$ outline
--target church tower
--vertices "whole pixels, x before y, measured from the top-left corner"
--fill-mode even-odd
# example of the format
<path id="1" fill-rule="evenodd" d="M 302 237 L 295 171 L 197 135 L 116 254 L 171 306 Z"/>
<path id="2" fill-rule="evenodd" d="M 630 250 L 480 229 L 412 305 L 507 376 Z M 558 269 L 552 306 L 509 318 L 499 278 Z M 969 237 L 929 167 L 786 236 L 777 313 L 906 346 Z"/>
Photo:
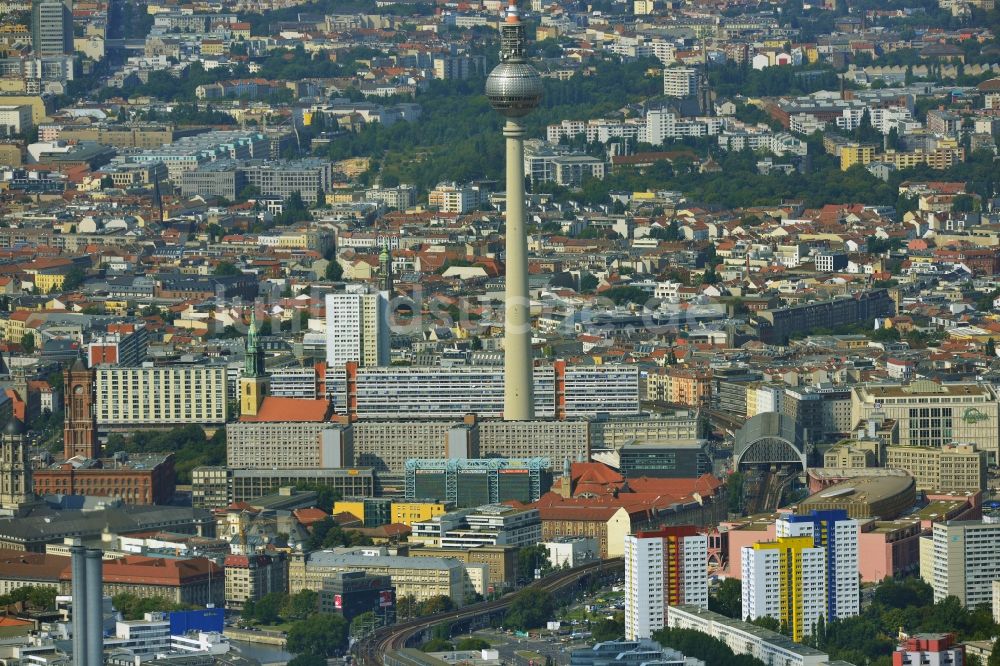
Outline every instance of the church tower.
<path id="1" fill-rule="evenodd" d="M 28 446 L 25 425 L 18 418 L 12 417 L 3 430 L 0 440 L 0 512 L 6 515 L 14 515 L 33 502 L 31 472 L 27 452 Z"/>
<path id="2" fill-rule="evenodd" d="M 265 371 L 264 352 L 259 343 L 257 330 L 255 313 L 252 312 L 250 325 L 246 340 L 245 365 L 240 381 L 240 414 L 246 416 L 256 416 L 267 393 L 269 385 L 269 381 Z"/>
<path id="3" fill-rule="evenodd" d="M 64 373 L 65 411 L 64 434 L 64 457 L 68 459 L 77 456 L 89 458 L 99 458 L 101 454 L 101 446 L 97 435 L 96 418 L 94 411 L 95 371 L 87 368 L 82 358 L 78 358 Z"/>
<path id="4" fill-rule="evenodd" d="M 392 299 L 394 286 L 392 262 L 392 258 L 388 243 L 383 248 L 379 257 L 380 271 L 380 290 L 388 293 L 386 297 Z"/>

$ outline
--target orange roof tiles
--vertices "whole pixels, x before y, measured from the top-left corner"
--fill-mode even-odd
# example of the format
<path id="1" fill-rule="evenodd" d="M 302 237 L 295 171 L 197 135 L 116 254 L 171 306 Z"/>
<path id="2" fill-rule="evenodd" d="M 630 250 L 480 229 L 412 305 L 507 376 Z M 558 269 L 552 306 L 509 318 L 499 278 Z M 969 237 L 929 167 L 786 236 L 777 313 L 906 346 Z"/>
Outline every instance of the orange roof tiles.
<path id="1" fill-rule="evenodd" d="M 329 420 L 330 405 L 328 401 L 320 399 L 313 400 L 297 398 L 289 398 L 268 396 L 264 398 L 257 416 L 242 416 L 240 421 L 261 422 L 321 422 Z"/>

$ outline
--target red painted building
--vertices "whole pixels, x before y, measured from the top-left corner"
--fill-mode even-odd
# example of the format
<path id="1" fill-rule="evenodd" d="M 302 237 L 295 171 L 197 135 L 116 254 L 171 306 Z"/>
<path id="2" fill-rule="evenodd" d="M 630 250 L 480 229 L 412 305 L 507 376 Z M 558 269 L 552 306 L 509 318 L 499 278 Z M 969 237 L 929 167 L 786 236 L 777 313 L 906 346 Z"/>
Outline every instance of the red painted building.
<path id="1" fill-rule="evenodd" d="M 49 467 L 33 470 L 34 493 L 41 495 L 49 494 L 82 495 L 121 498 L 126 504 L 166 504 L 173 498 L 176 482 L 173 454 L 134 455 L 128 460 L 75 457 Z"/>

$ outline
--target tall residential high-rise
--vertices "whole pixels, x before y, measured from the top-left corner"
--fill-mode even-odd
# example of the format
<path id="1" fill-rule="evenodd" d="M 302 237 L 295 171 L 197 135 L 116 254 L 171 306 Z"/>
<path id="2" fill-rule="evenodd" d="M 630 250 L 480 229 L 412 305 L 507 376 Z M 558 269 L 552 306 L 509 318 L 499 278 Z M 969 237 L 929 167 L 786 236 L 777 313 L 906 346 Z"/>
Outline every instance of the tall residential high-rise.
<path id="1" fill-rule="evenodd" d="M 672 67 L 664 69 L 663 73 L 664 89 L 664 95 L 669 97 L 680 98 L 684 98 L 698 95 L 699 73 L 697 69 L 692 67 Z"/>
<path id="2" fill-rule="evenodd" d="M 63 55 L 73 52 L 73 36 L 72 15 L 69 5 L 61 0 L 35 0 L 32 6 L 32 45 L 35 57 L 44 56 Z"/>
<path id="3" fill-rule="evenodd" d="M 33 500 L 31 472 L 27 454 L 28 446 L 25 424 L 16 417 L 11 417 L 0 436 L 0 510 L 6 515 L 14 515 Z"/>
<path id="4" fill-rule="evenodd" d="M 258 341 L 255 313 L 252 313 L 246 343 L 244 370 L 240 379 L 240 414 L 247 416 L 256 416 L 267 393 L 269 384 L 265 367 L 264 352 Z"/>
<path id="5" fill-rule="evenodd" d="M 965 607 L 972 608 L 993 602 L 992 582 L 1000 579 L 1000 558 L 996 557 L 1000 549 L 1000 524 L 968 521 L 935 522 L 931 535 L 922 537 L 920 541 L 920 577 L 933 587 L 935 603 L 949 596 L 956 596 Z"/>
<path id="6" fill-rule="evenodd" d="M 501 26 L 500 62 L 489 75 L 486 84 L 486 94 L 492 107 L 507 118 L 503 131 L 506 141 L 505 311 L 505 327 L 504 348 L 505 376 L 504 418 L 508 420 L 531 420 L 534 416 L 532 377 L 532 337 L 528 288 L 527 241 L 525 222 L 524 165 L 524 128 L 519 119 L 539 105 L 543 90 L 540 76 L 526 60 L 524 27 L 521 22 L 516 0 L 510 0 L 505 19 Z"/>
<path id="7" fill-rule="evenodd" d="M 845 510 L 814 511 L 807 515 L 788 515 L 776 522 L 776 537 L 812 536 L 814 546 L 824 548 L 826 559 L 827 603 L 825 619 L 854 617 L 860 613 L 859 546 L 859 524 L 857 520 L 848 518 Z"/>
<path id="8" fill-rule="evenodd" d="M 365 293 L 327 294 L 325 302 L 327 333 L 327 364 L 331 367 L 340 367 L 349 362 L 356 362 L 360 367 L 388 366 L 390 361 L 390 335 L 388 321 L 388 295 L 384 292 Z"/>
<path id="9" fill-rule="evenodd" d="M 774 541 L 757 543 L 742 548 L 742 617 L 749 620 L 765 617 L 775 618 L 787 627 L 793 640 L 798 641 L 811 634 L 814 626 L 821 616 L 826 617 L 826 554 L 823 548 L 815 546 L 813 536 L 779 537 Z"/>
<path id="10" fill-rule="evenodd" d="M 652 633 L 666 626 L 668 606 L 689 605 L 708 609 L 708 544 L 706 535 L 698 533 L 697 528 L 689 525 L 668 527 L 655 531 L 640 532 L 625 537 L 625 639 L 633 640 L 651 637 Z"/>
<path id="11" fill-rule="evenodd" d="M 82 359 L 78 358 L 64 373 L 65 401 L 64 446 L 64 457 L 68 459 L 77 456 L 96 459 L 100 457 L 101 447 L 98 437 L 95 408 L 95 371 L 87 368 Z"/>

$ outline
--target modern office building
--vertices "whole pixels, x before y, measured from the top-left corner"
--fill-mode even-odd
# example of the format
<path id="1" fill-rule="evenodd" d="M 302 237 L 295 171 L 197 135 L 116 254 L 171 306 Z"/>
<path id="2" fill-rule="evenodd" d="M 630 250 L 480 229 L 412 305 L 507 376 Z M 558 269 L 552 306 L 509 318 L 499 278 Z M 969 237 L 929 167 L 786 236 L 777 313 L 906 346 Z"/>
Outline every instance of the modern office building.
<path id="1" fill-rule="evenodd" d="M 652 633 L 666 626 L 669 606 L 686 604 L 708 609 L 708 538 L 691 525 L 664 528 L 656 531 L 640 532 L 625 537 L 625 637 L 629 640 L 650 638 Z"/>
<path id="2" fill-rule="evenodd" d="M 848 518 L 846 510 L 832 511 L 814 511 L 806 515 L 787 515 L 776 521 L 776 534 L 777 538 L 811 536 L 814 546 L 823 549 L 825 554 L 826 594 L 826 608 L 823 616 L 828 620 L 836 618 L 841 619 L 858 615 L 860 610 L 859 551 L 859 524 L 857 520 Z"/>
<path id="3" fill-rule="evenodd" d="M 33 53 L 36 57 L 47 56 L 55 56 L 73 53 L 73 24 L 72 15 L 69 3 L 59 0 L 35 0 L 32 4 L 32 17 L 31 24 Z"/>
<path id="4" fill-rule="evenodd" d="M 619 414 L 612 416 L 601 412 L 589 420 L 590 442 L 592 449 L 612 449 L 635 442 L 686 441 L 694 440 L 700 437 L 699 415 L 697 410 L 681 409 L 673 413 L 632 415 Z"/>
<path id="5" fill-rule="evenodd" d="M 504 458 L 471 459 L 465 458 L 451 459 L 412 459 L 406 462 L 405 496 L 407 500 L 438 499 L 453 503 L 457 508 L 474 507 L 514 500 L 524 503 L 536 502 L 552 486 L 552 464 L 548 458 L 514 459 Z"/>
<path id="6" fill-rule="evenodd" d="M 359 615 L 371 612 L 380 618 L 379 626 L 385 626 L 395 621 L 395 592 L 390 575 L 370 575 L 361 571 L 335 572 L 325 581 L 319 592 L 319 612 L 324 613 L 333 613 L 341 615 L 349 622 Z"/>
<path id="7" fill-rule="evenodd" d="M 1000 558 L 996 557 L 1000 549 L 1000 524 L 977 521 L 949 521 L 934 523 L 931 534 L 922 536 L 920 543 L 920 577 L 933 587 L 935 603 L 949 596 L 956 596 L 963 606 L 975 609 L 981 605 L 992 605 L 993 599 L 992 582 L 1000 579 Z"/>
<path id="8" fill-rule="evenodd" d="M 890 446 L 885 449 L 885 467 L 905 470 L 915 478 L 917 491 L 936 491 L 951 492 L 978 491 L 986 489 L 988 467 L 985 453 L 972 444 L 947 444 L 939 447 L 905 446 Z"/>
<path id="9" fill-rule="evenodd" d="M 827 613 L 826 554 L 823 548 L 814 546 L 813 536 L 779 537 L 773 541 L 756 543 L 742 548 L 742 616 L 751 620 L 763 617 L 772 617 L 788 627 L 792 639 L 798 642 L 811 633 L 816 621 Z"/>
<path id="10" fill-rule="evenodd" d="M 648 442 L 628 444 L 618 450 L 620 472 L 627 478 L 651 477 L 658 478 L 696 478 L 704 474 L 712 472 L 712 463 L 703 439 L 689 442 Z"/>
<path id="11" fill-rule="evenodd" d="M 898 423 L 899 446 L 941 447 L 947 444 L 973 442 L 979 450 L 986 452 L 988 461 L 996 463 L 1000 444 L 1000 427 L 997 422 L 1000 411 L 996 389 L 989 385 L 972 382 L 952 383 L 939 383 L 927 380 L 919 380 L 906 384 L 869 384 L 855 386 L 852 390 L 852 419 L 856 425 L 860 420 L 870 418 L 876 412 Z"/>
<path id="12" fill-rule="evenodd" d="M 429 520 L 411 524 L 412 534 L 409 541 L 426 547 L 447 548 L 473 548 L 481 546 L 513 546 L 520 547 L 538 544 L 542 539 L 541 523 L 538 509 L 517 509 L 509 505 L 491 504 L 470 509 L 460 510 L 433 517 Z"/>
<path id="13" fill-rule="evenodd" d="M 305 203 L 315 205 L 325 193 L 332 189 L 332 165 L 329 161 L 316 158 L 309 158 L 298 160 L 286 161 L 282 160 L 263 162 L 248 163 L 240 168 L 245 174 L 247 184 L 255 187 L 265 196 L 279 196 L 283 199 L 288 199 L 293 193 L 298 192 Z"/>
<path id="14" fill-rule="evenodd" d="M 95 411 L 98 427 L 102 430 L 145 428 L 163 428 L 176 425 L 193 424 L 211 427 L 225 425 L 228 409 L 226 369 L 224 365 L 192 365 L 126 367 L 103 366 L 96 369 Z"/>
<path id="15" fill-rule="evenodd" d="M 371 468 L 339 468 L 323 469 L 307 468 L 274 470 L 268 469 L 237 469 L 202 466 L 194 469 L 192 473 L 192 499 L 194 507 L 205 508 L 220 508 L 232 503 L 250 501 L 273 493 L 278 488 L 304 483 L 327 486 L 345 496 L 373 496 L 375 489 L 375 474 Z"/>
<path id="16" fill-rule="evenodd" d="M 364 527 L 369 528 L 382 526 L 394 522 L 392 518 L 393 512 L 393 502 L 391 498 L 383 497 L 363 497 L 359 498 L 350 498 L 335 501 L 332 511 L 333 515 L 348 513 L 361 521 Z M 423 519 L 427 519 L 432 515 L 428 512 Z M 443 507 L 440 513 L 444 513 Z"/>
<path id="17" fill-rule="evenodd" d="M 856 422 L 852 421 L 851 393 L 849 388 L 838 386 L 822 386 L 820 387 L 806 387 L 786 388 L 781 403 L 781 412 L 793 419 L 797 426 L 801 427 L 808 441 L 814 443 L 823 442 L 850 431 Z"/>
<path id="18" fill-rule="evenodd" d="M 668 97 L 681 98 L 689 97 L 697 95 L 699 74 L 698 70 L 692 67 L 669 67 L 664 70 L 663 75 L 664 87 L 663 94 Z"/>
<path id="19" fill-rule="evenodd" d="M 390 343 L 388 294 L 384 292 L 364 293 L 327 294 L 325 302 L 327 329 L 327 364 L 331 367 L 341 367 L 350 362 L 364 368 L 389 365 Z"/>

